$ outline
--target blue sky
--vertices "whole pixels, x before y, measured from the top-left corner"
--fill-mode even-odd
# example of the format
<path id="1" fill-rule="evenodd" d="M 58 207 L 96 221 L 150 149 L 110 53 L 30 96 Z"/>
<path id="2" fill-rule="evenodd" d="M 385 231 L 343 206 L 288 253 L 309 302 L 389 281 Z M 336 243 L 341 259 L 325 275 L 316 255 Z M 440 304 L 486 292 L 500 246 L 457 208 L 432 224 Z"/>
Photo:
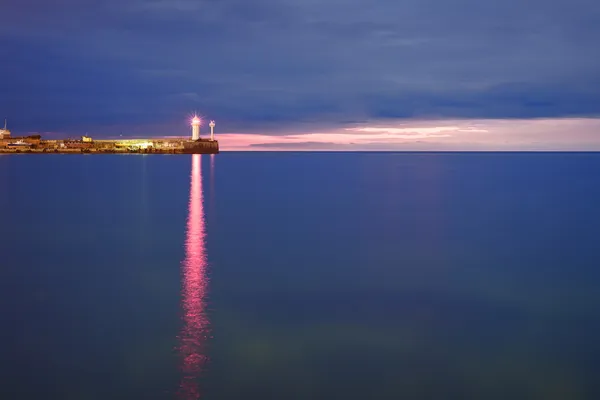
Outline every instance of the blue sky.
<path id="1" fill-rule="evenodd" d="M 334 0 L 129 0 L 23 0 L 1 2 L 0 47 L 0 114 L 8 116 L 13 132 L 54 132 L 71 135 L 88 131 L 98 136 L 125 135 L 187 135 L 189 116 L 195 111 L 206 118 L 217 120 L 217 133 L 246 134 L 257 139 L 252 149 L 264 143 L 278 143 L 271 137 L 308 134 L 347 134 L 353 129 L 374 135 L 412 126 L 407 142 L 443 144 L 448 136 L 423 137 L 421 128 L 447 126 L 449 121 L 459 121 L 470 130 L 473 140 L 460 136 L 465 148 L 479 142 L 481 131 L 494 132 L 498 120 L 510 120 L 517 132 L 537 121 L 570 119 L 561 126 L 586 130 L 586 137 L 575 137 L 566 144 L 587 149 L 600 144 L 595 117 L 600 115 L 600 3 L 592 0 L 506 0 L 502 2 L 482 0 L 402 0 L 398 1 Z M 557 141 L 539 129 L 535 144 L 555 146 Z M 316 147 L 309 136 L 283 148 Z M 516 149 L 526 147 L 515 134 L 507 136 Z M 326 148 L 344 141 L 335 141 L 319 142 Z M 493 143 L 504 143 L 503 138 L 495 137 Z M 552 135 L 571 135 L 570 130 Z M 396 141 L 390 147 L 403 145 Z"/>

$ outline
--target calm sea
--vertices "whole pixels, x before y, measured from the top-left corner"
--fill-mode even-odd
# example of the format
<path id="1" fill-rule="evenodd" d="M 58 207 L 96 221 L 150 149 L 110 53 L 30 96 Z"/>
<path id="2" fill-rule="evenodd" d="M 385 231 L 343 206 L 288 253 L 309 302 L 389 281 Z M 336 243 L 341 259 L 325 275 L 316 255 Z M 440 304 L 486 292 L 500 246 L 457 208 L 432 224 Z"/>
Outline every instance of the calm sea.
<path id="1" fill-rule="evenodd" d="M 348 399 L 600 399 L 600 154 L 364 153 L 223 153 L 216 156 L 106 155 L 2 155 L 0 164 L 0 399 Z"/>

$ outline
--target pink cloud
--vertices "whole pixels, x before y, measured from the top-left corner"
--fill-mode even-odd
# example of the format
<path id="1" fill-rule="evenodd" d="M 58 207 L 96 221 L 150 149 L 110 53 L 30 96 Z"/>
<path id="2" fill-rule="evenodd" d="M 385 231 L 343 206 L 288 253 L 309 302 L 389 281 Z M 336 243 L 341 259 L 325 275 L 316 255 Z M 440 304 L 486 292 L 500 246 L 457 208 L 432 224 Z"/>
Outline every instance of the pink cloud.
<path id="1" fill-rule="evenodd" d="M 218 135 L 222 150 L 341 150 L 416 150 L 433 151 L 506 150 L 517 151 L 522 150 L 537 151 L 553 150 L 588 151 L 600 151 L 600 118 L 571 118 L 566 119 L 498 120 L 490 120 L 402 121 L 379 123 L 368 123 L 358 126 L 312 132 L 288 134 L 241 134 L 231 133 Z"/>

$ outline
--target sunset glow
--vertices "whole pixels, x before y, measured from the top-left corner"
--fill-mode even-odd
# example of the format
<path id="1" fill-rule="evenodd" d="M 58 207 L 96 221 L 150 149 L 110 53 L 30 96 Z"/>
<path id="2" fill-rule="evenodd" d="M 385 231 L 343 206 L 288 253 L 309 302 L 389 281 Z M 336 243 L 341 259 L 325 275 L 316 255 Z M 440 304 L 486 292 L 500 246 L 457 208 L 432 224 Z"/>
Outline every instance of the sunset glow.
<path id="1" fill-rule="evenodd" d="M 257 151 L 275 150 L 340 151 L 409 151 L 413 150 L 430 151 L 569 151 L 583 151 L 600 150 L 600 119 L 590 118 L 567 118 L 563 119 L 498 120 L 392 121 L 366 123 L 360 126 L 333 128 L 323 130 L 308 127 L 305 133 L 230 133 L 220 133 L 219 138 L 222 150 Z"/>

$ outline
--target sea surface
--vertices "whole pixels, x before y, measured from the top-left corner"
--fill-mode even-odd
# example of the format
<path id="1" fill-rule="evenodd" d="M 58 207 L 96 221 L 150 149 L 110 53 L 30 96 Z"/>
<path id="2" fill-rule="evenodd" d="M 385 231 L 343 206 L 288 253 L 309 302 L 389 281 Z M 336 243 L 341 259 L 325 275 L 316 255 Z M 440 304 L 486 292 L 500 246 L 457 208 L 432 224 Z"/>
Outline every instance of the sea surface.
<path id="1" fill-rule="evenodd" d="M 600 399 L 600 153 L 221 153 L 217 155 L 0 155 L 0 399 L 15 399 L 226 399 Z"/>

